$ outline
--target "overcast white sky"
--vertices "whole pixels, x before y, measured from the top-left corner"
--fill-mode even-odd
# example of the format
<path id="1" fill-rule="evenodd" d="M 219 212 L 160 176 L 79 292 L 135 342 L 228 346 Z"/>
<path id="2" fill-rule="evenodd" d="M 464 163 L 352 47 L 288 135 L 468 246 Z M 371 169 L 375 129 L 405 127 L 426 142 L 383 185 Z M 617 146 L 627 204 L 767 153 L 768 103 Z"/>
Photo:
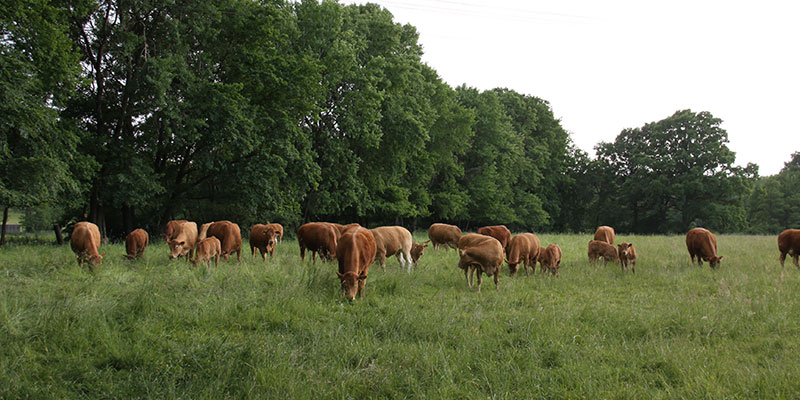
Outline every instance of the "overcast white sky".
<path id="1" fill-rule="evenodd" d="M 621 130 L 664 119 L 679 110 L 708 111 L 721 120 L 729 135 L 729 147 L 737 154 L 737 164 L 758 163 L 761 175 L 776 174 L 794 151 L 800 151 L 800 126 L 796 121 L 800 110 L 800 1 L 734 1 L 688 0 L 652 1 L 630 0 L 532 0 L 371 0 L 392 11 L 396 21 L 416 26 L 425 53 L 423 58 L 451 87 L 465 83 L 482 90 L 503 87 L 548 100 L 577 145 L 593 156 L 595 143 L 614 140 Z M 345 4 L 367 2 L 344 0 Z"/>

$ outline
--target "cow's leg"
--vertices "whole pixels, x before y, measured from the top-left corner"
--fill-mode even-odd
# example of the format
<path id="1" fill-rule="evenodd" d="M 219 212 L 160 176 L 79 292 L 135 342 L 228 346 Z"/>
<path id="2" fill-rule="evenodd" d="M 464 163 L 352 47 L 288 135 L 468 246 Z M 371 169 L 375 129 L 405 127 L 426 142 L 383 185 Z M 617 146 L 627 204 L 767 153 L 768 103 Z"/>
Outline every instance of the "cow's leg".
<path id="1" fill-rule="evenodd" d="M 304 261 L 305 251 L 306 250 L 304 246 L 303 247 L 301 244 L 300 249 L 301 262 Z"/>
<path id="2" fill-rule="evenodd" d="M 358 282 L 358 292 L 359 298 L 363 298 L 364 293 L 365 289 L 365 284 L 366 278 L 364 279 L 359 279 Z"/>
<path id="3" fill-rule="evenodd" d="M 241 260 L 241 247 L 240 245 L 237 249 L 237 261 L 240 262 Z"/>
<path id="4" fill-rule="evenodd" d="M 266 258 L 267 252 L 268 252 L 266 248 L 262 249 L 259 249 L 260 253 L 261 253 L 262 259 L 265 263 L 266 262 Z"/>
<path id="5" fill-rule="evenodd" d="M 408 272 L 411 272 L 413 264 L 412 258 L 410 252 L 410 247 L 409 249 L 405 249 L 402 254 L 406 268 Z"/>
<path id="6" fill-rule="evenodd" d="M 471 283 L 469 279 L 469 267 L 468 267 L 464 269 L 464 273 L 466 282 L 468 285 L 468 287 L 471 287 Z"/>
<path id="7" fill-rule="evenodd" d="M 379 250 L 376 256 L 378 259 L 383 271 L 385 272 L 385 268 L 386 258 L 385 252 Z"/>
<path id="8" fill-rule="evenodd" d="M 251 248 L 251 255 L 254 257 L 256 254 L 256 248 L 255 246 L 251 244 L 250 246 Z"/>
<path id="9" fill-rule="evenodd" d="M 220 255 L 218 252 L 215 256 L 215 267 L 219 267 L 218 266 Z M 210 256 L 209 258 L 209 265 L 210 263 Z"/>
<path id="10" fill-rule="evenodd" d="M 316 252 L 315 250 L 311 252 L 312 256 L 312 263 L 315 264 L 316 260 L 317 250 Z M 320 257 L 322 260 L 322 256 L 320 253 Z"/>
<path id="11" fill-rule="evenodd" d="M 785 257 L 786 259 L 786 254 L 785 252 L 781 252 L 779 260 L 782 267 L 784 267 Z"/>
<path id="12" fill-rule="evenodd" d="M 800 254 L 794 254 L 793 257 L 793 262 L 796 267 L 800 268 Z"/>
<path id="13" fill-rule="evenodd" d="M 482 280 L 482 270 L 478 270 L 477 273 L 477 292 L 480 293 L 481 286 Z"/>
<path id="14" fill-rule="evenodd" d="M 500 276 L 499 268 L 498 268 L 494 275 L 494 277 L 495 289 L 498 290 L 499 288 L 498 283 L 499 285 L 499 274 Z"/>

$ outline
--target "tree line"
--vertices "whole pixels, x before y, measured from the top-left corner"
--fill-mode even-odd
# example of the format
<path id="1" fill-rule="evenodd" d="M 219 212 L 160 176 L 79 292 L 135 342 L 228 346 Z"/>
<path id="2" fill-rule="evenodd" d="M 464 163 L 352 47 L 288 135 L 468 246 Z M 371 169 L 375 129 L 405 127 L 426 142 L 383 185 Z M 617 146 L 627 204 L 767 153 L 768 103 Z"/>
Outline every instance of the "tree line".
<path id="1" fill-rule="evenodd" d="M 8 208 L 38 210 L 39 223 L 89 220 L 98 224 L 105 236 L 121 237 L 137 226 L 157 232 L 167 220 L 182 217 L 203 221 L 229 219 L 245 225 L 268 220 L 293 225 L 312 220 L 404 225 L 423 228 L 435 220 L 468 227 L 501 222 L 518 231 L 586 231 L 602 223 L 636 233 L 680 232 L 697 225 L 728 232 L 771 232 L 800 223 L 798 196 L 790 192 L 800 179 L 797 153 L 777 177 L 758 178 L 757 166 L 737 167 L 721 122 L 707 112 L 679 111 L 661 121 L 622 131 L 613 143 L 598 143 L 596 159 L 575 147 L 546 100 L 503 88 L 481 91 L 467 85 L 451 88 L 421 59 L 422 51 L 414 26 L 396 23 L 389 11 L 375 4 L 345 6 L 333 1 L 175 0 L 129 1 L 3 1 L 0 77 L 0 204 Z"/>

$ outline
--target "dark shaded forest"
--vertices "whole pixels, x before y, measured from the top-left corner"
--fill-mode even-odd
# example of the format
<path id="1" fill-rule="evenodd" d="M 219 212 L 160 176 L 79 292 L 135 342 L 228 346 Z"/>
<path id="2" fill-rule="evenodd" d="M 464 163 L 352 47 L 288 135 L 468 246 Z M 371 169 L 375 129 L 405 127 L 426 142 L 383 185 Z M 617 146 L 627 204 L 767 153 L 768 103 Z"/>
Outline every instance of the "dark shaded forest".
<path id="1" fill-rule="evenodd" d="M 27 210 L 26 225 L 33 229 L 87 219 L 98 224 L 103 234 L 117 239 L 138 226 L 156 232 L 171 218 L 204 221 L 227 219 L 243 225 L 271 221 L 293 226 L 306 221 L 358 222 L 365 225 L 398 224 L 421 229 L 438 220 L 468 228 L 501 222 L 513 230 L 578 232 L 603 224 L 631 233 L 678 233 L 698 225 L 720 232 L 774 233 L 800 225 L 800 153 L 795 153 L 778 175 L 760 178 L 756 164 L 738 168 L 721 120 L 706 111 L 679 110 L 659 121 L 621 131 L 613 143 L 598 143 L 594 159 L 574 145 L 546 100 L 504 88 L 481 91 L 464 84 L 453 89 L 421 60 L 422 50 L 414 26 L 395 23 L 391 12 L 375 4 L 345 6 L 333 1 L 262 1 L 249 0 L 55 1 L 3 1 L 0 25 L 0 207 Z"/>

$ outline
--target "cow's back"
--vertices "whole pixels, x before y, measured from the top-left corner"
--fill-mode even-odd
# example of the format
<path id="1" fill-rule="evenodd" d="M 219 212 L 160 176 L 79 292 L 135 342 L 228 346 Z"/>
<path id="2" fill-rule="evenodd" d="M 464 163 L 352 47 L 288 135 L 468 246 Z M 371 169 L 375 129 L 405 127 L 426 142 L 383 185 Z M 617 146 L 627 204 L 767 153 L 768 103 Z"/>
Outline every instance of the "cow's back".
<path id="1" fill-rule="evenodd" d="M 378 227 L 370 230 L 375 240 L 377 248 L 384 251 L 388 255 L 397 253 L 400 250 L 411 250 L 412 237 L 411 234 L 406 228 L 399 226 L 385 226 L 383 227 Z"/>
<path id="2" fill-rule="evenodd" d="M 71 249 L 77 254 L 82 252 L 86 252 L 91 255 L 97 254 L 100 243 L 100 235 L 98 227 L 92 223 L 84 221 L 75 224 L 70 239 Z"/>
<path id="3" fill-rule="evenodd" d="M 377 248 L 375 238 L 373 234 L 370 230 L 361 227 L 345 231 L 339 239 L 337 245 L 336 251 L 340 274 L 345 274 L 349 272 L 359 275 L 366 275 L 370 265 L 374 260 Z"/>
<path id="4" fill-rule="evenodd" d="M 686 240 L 687 248 L 690 252 L 701 256 L 705 258 L 708 257 L 715 257 L 717 252 L 716 238 L 711 232 L 703 228 L 694 228 L 687 233 Z"/>
<path id="5" fill-rule="evenodd" d="M 474 234 L 478 236 L 482 236 L 487 239 L 470 241 L 467 246 L 463 248 L 459 248 L 460 256 L 460 265 L 463 269 L 466 264 L 478 264 L 483 272 L 488 275 L 493 275 L 498 272 L 504 257 L 504 250 L 500 242 L 496 239 L 492 237 L 478 234 Z"/>
<path id="6" fill-rule="evenodd" d="M 594 236 L 594 240 L 604 241 L 610 244 L 614 244 L 615 238 L 615 232 L 613 228 L 609 226 L 601 226 L 597 228 Z"/>
<path id="7" fill-rule="evenodd" d="M 459 239 L 462 235 L 461 229 L 454 225 L 439 223 L 434 223 L 429 227 L 428 232 L 429 238 L 434 245 L 446 244 L 452 247 L 456 247 Z"/>
<path id="8" fill-rule="evenodd" d="M 179 225 L 175 234 L 173 240 L 185 242 L 187 247 L 192 248 L 196 245 L 198 238 L 198 233 L 197 224 L 194 222 L 186 222 Z"/>
<path id="9" fill-rule="evenodd" d="M 141 255 L 144 251 L 149 243 L 149 234 L 143 229 L 139 228 L 132 231 L 127 235 L 126 240 L 126 252 L 128 256 L 135 257 Z"/>
<path id="10" fill-rule="evenodd" d="M 511 264 L 518 264 L 524 261 L 530 253 L 533 245 L 530 238 L 523 234 L 518 234 L 510 239 L 507 249 L 507 261 Z M 536 246 L 538 250 L 538 241 Z"/>
<path id="11" fill-rule="evenodd" d="M 785 229 L 778 237 L 778 243 L 779 251 L 786 253 L 791 253 L 795 254 L 800 253 L 800 229 Z"/>
<path id="12" fill-rule="evenodd" d="M 497 225 L 493 226 L 488 226 L 482 227 L 477 230 L 477 233 L 493 237 L 499 241 L 501 245 L 504 249 L 506 248 L 511 239 L 511 233 L 509 229 L 504 225 Z"/>
<path id="13" fill-rule="evenodd" d="M 172 239 L 174 239 L 175 235 L 177 234 L 178 228 L 181 224 L 188 222 L 187 220 L 173 220 L 168 222 L 165 226 L 164 233 L 164 237 L 167 242 Z"/>

